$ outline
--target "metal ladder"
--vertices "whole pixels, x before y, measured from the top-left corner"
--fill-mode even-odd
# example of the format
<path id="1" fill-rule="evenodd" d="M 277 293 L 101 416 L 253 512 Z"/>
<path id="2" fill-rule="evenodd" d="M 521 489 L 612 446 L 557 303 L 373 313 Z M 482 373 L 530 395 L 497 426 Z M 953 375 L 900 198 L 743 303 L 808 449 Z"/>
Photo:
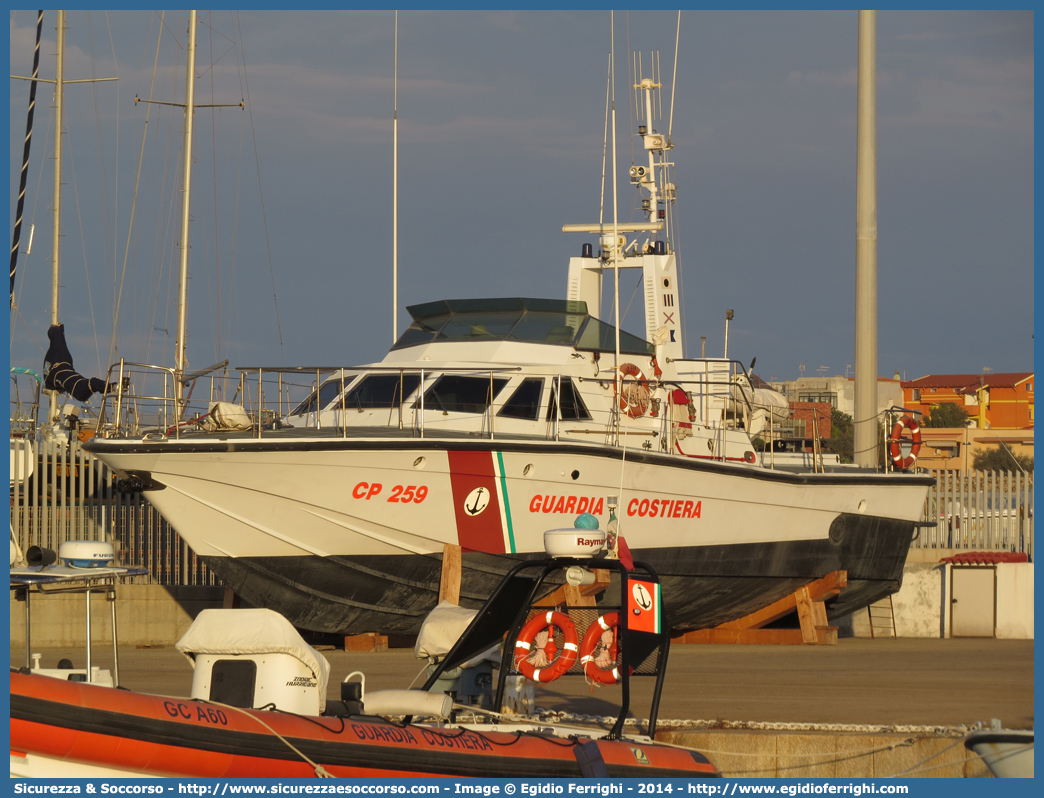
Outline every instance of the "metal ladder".
<path id="1" fill-rule="evenodd" d="M 895 626 L 894 609 L 891 595 L 867 606 L 869 619 L 871 639 L 888 637 L 897 638 Z"/>

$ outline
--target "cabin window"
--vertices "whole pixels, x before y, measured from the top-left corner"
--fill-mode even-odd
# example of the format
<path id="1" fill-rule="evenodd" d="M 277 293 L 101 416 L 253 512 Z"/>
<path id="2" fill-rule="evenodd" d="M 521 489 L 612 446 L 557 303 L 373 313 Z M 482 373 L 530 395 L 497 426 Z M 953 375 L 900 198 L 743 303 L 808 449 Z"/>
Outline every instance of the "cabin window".
<path id="1" fill-rule="evenodd" d="M 318 391 L 314 391 L 292 411 L 290 415 L 300 415 L 316 412 L 316 397 L 318 393 L 318 407 L 325 407 L 336 398 L 342 386 L 340 378 L 324 382 Z M 345 383 L 351 382 L 355 375 L 346 378 Z"/>
<path id="2" fill-rule="evenodd" d="M 491 402 L 510 381 L 505 378 L 496 378 L 492 380 L 492 397 L 491 394 L 491 380 L 487 377 L 480 377 L 443 374 L 424 394 L 424 405 L 426 410 L 449 412 L 472 413 L 482 413 Z"/>
<path id="3" fill-rule="evenodd" d="M 344 407 L 348 409 L 387 408 L 398 406 L 404 397 L 409 397 L 416 389 L 419 383 L 419 374 L 387 374 L 385 375 L 369 375 L 345 394 Z"/>
<path id="4" fill-rule="evenodd" d="M 562 377 L 561 382 L 562 410 L 561 415 L 562 420 L 590 420 L 591 416 L 583 402 L 571 379 Z M 551 399 L 546 416 L 547 421 L 557 417 L 557 406 L 556 395 L 559 381 L 555 380 L 552 385 Z"/>
<path id="5" fill-rule="evenodd" d="M 543 378 L 525 378 L 505 403 L 497 415 L 505 417 L 529 420 L 538 420 L 544 382 Z"/>

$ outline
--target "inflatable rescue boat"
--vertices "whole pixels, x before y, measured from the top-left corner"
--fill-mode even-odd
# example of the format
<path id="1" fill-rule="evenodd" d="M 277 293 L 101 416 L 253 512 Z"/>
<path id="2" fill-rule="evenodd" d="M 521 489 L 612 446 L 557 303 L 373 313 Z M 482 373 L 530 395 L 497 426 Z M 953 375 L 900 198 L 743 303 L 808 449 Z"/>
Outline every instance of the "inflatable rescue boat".
<path id="1" fill-rule="evenodd" d="M 620 596 L 619 604 L 571 606 L 557 598 L 564 594 L 562 583 L 588 585 L 595 581 L 589 556 L 606 553 L 600 544 L 592 548 L 592 530 L 559 530 L 556 558 L 519 563 L 477 613 L 453 606 L 450 614 L 473 613 L 468 625 L 440 655 L 422 690 L 364 691 L 364 683 L 348 677 L 341 685 L 341 701 L 326 701 L 330 665 L 322 654 L 309 647 L 283 617 L 269 610 L 204 610 L 177 646 L 195 668 L 190 699 L 169 698 L 15 671 L 10 673 L 10 738 L 13 775 L 41 775 L 206 777 L 573 777 L 719 777 L 717 769 L 699 752 L 654 742 L 656 717 L 669 645 L 668 625 L 662 621 L 658 578 L 647 566 L 606 558 L 595 564 L 607 578 L 604 593 Z M 489 659 L 499 660 L 500 679 L 483 700 L 492 707 L 504 708 L 507 682 L 545 683 L 569 674 L 621 688 L 621 712 L 612 729 L 558 729 L 481 707 L 481 700 L 461 698 L 460 676 L 473 668 L 493 673 Z M 656 677 L 653 704 L 643 737 L 622 734 L 629 703 L 629 679 L 642 675 Z M 455 713 L 475 709 L 487 723 L 455 724 Z M 576 549 L 566 545 L 563 552 L 561 539 L 576 536 Z"/>

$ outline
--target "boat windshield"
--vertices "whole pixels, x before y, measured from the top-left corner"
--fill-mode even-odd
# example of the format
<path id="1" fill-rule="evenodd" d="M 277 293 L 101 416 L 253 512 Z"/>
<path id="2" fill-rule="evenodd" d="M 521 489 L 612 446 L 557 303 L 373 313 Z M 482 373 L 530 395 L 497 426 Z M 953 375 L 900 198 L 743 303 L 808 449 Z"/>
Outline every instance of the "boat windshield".
<path id="1" fill-rule="evenodd" d="M 291 411 L 290 415 L 301 415 L 316 412 L 317 407 L 326 407 L 338 394 L 342 384 L 339 378 L 326 381 L 322 384 L 318 391 L 313 391 L 307 398 Z"/>
<path id="2" fill-rule="evenodd" d="M 598 351 L 615 351 L 615 340 L 616 328 L 597 319 L 589 318 L 575 345 L 577 350 Z M 655 354 L 655 348 L 652 344 L 622 330 L 620 330 L 620 351 L 624 354 L 647 354 L 651 356 Z"/>
<path id="3" fill-rule="evenodd" d="M 454 341 L 467 340 L 504 340 L 521 317 L 522 313 L 490 313 L 474 312 L 454 314 L 436 335 L 435 340 L 443 341 L 450 340 Z"/>
<path id="4" fill-rule="evenodd" d="M 577 301 L 527 298 L 500 298 L 496 299 L 444 300 L 407 307 L 414 321 L 392 348 L 400 349 L 434 341 L 484 341 L 505 340 L 569 346 L 584 350 L 612 351 L 615 347 L 615 328 L 589 316 L 585 302 Z M 636 336 L 620 331 L 621 351 L 628 354 L 654 354 L 654 346 Z"/>

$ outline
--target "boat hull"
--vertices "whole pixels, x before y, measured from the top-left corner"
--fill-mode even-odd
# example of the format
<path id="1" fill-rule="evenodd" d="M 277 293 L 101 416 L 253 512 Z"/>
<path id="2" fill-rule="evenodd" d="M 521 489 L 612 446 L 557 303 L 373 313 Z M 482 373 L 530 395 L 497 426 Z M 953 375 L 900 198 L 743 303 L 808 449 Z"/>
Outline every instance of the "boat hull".
<path id="1" fill-rule="evenodd" d="M 302 758 L 301 753 L 334 776 L 345 778 L 406 777 L 515 777 L 536 778 L 585 776 L 580 763 L 590 752 L 583 739 L 554 739 L 534 734 L 515 734 L 395 724 L 373 717 L 304 717 L 288 713 L 245 710 L 13 673 L 11 677 L 10 741 L 11 751 L 126 772 L 128 776 L 143 774 L 177 777 L 303 778 L 316 776 L 315 769 Z M 610 777 L 719 777 L 715 767 L 698 752 L 659 745 L 598 740 L 595 744 Z"/>
<path id="2" fill-rule="evenodd" d="M 632 549 L 635 558 L 650 564 L 661 576 L 666 616 L 675 632 L 712 627 L 756 611 L 834 570 L 849 570 L 848 588 L 827 604 L 829 618 L 839 618 L 898 590 L 913 526 L 888 519 L 852 517 L 844 539 L 709 546 Z M 298 626 L 324 632 L 354 634 L 370 631 L 411 634 L 418 632 L 421 621 L 438 602 L 441 572 L 441 553 L 428 555 L 415 554 L 317 557 L 205 557 L 208 567 L 238 595 L 253 605 L 275 607 Z M 471 552 L 462 555 L 461 605 L 478 608 L 499 580 L 523 555 L 495 555 Z"/>
<path id="3" fill-rule="evenodd" d="M 442 552 L 446 544 L 460 545 L 464 553 L 462 603 L 477 607 L 500 578 L 520 558 L 543 555 L 543 531 L 571 525 L 577 514 L 590 511 L 605 529 L 612 496 L 618 496 L 621 531 L 634 553 L 664 575 L 670 622 L 677 631 L 716 625 L 745 615 L 832 571 L 847 570 L 850 587 L 830 605 L 836 618 L 897 590 L 915 525 L 921 515 L 929 478 L 878 474 L 788 474 L 757 467 L 635 451 L 562 442 L 382 440 L 230 439 L 147 443 L 98 440 L 90 450 L 120 472 L 134 475 L 149 487 L 146 496 L 226 584 L 251 603 L 276 609 L 300 627 L 329 632 L 414 632 L 437 600 Z"/>
<path id="4" fill-rule="evenodd" d="M 981 757 L 996 778 L 1034 778 L 1034 730 L 1009 730 L 997 729 L 973 732 L 965 741 L 965 747 Z"/>

